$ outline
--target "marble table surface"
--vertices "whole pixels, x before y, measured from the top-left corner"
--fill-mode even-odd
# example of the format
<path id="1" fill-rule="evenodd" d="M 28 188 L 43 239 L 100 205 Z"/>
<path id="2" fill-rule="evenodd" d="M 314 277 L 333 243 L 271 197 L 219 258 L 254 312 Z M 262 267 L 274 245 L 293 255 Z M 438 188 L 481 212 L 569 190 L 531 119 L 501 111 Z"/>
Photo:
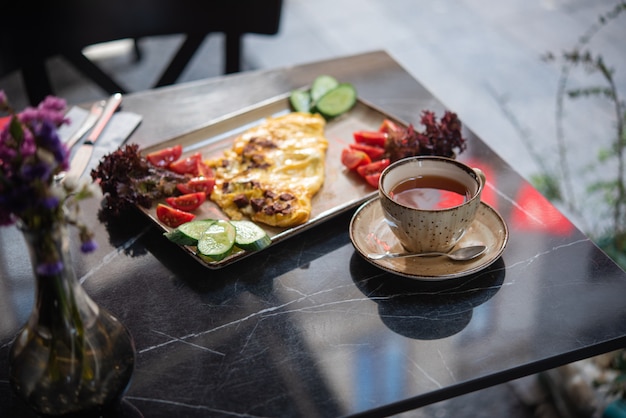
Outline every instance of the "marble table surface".
<path id="1" fill-rule="evenodd" d="M 135 374 L 125 397 L 126 416 L 166 417 L 383 416 L 415 408 L 619 348 L 626 343 L 626 274 L 515 171 L 515 161 L 504 161 L 467 128 L 468 148 L 458 158 L 484 170 L 489 180 L 482 198 L 504 218 L 510 235 L 504 253 L 492 265 L 470 276 L 438 282 L 412 281 L 377 268 L 355 252 L 348 232 L 355 207 L 225 268 L 209 270 L 162 236 L 162 231 L 140 212 L 116 220 L 100 213 L 98 200 L 86 203 L 86 221 L 96 232 L 100 248 L 93 255 L 80 255 L 77 242 L 73 246 L 75 269 L 91 298 L 117 316 L 131 331 L 138 349 Z M 423 109 L 443 112 L 443 105 L 382 50 L 293 67 L 231 75 L 127 95 L 122 109 L 142 116 L 142 123 L 128 140 L 146 148 L 205 125 L 209 121 L 309 83 L 318 74 L 329 74 L 355 85 L 361 97 L 398 118 L 417 125 Z M 14 228 L 3 228 L 0 237 L 0 416 L 34 416 L 11 394 L 6 360 L 13 337 L 28 318 L 33 302 L 33 277 L 22 239 Z"/>

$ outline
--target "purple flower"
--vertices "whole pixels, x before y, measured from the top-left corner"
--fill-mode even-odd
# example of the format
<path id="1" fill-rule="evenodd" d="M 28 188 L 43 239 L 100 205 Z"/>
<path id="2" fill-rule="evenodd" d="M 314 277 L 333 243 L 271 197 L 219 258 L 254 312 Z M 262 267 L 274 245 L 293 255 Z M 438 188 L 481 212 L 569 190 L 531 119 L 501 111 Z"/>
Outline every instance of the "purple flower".
<path id="1" fill-rule="evenodd" d="M 12 117 L 11 122 L 0 131 L 0 226 L 12 224 L 19 219 L 27 228 L 41 229 L 60 224 L 72 225 L 80 228 L 81 248 L 82 252 L 93 252 L 97 246 L 88 228 L 77 220 L 78 214 L 78 201 L 92 195 L 86 185 L 80 190 L 73 186 L 56 182 L 53 175 L 69 168 L 69 151 L 58 135 L 58 127 L 70 121 L 65 116 L 65 100 L 51 96 L 46 97 L 36 108 L 29 107 L 16 114 L 10 106 L 4 92 L 0 89 L 0 111 L 7 111 Z M 51 260 L 36 267 L 37 274 L 52 275 L 60 273 L 64 268 L 62 262 Z"/>
<path id="2" fill-rule="evenodd" d="M 20 152 L 22 156 L 26 158 L 35 154 L 37 149 L 37 145 L 33 136 L 29 131 L 25 131 L 24 135 L 24 139 L 20 148 Z"/>
<path id="3" fill-rule="evenodd" d="M 62 164 L 67 161 L 68 155 L 68 150 L 59 137 L 55 126 L 49 121 L 43 121 L 38 136 L 41 142 L 42 146 L 50 150 L 53 154 L 57 163 Z"/>
<path id="4" fill-rule="evenodd" d="M 11 124 L 6 124 L 0 132 L 0 159 L 6 163 L 8 163 L 15 155 L 16 151 L 14 145 L 15 141 L 12 137 L 9 130 L 9 125 Z"/>
<path id="5" fill-rule="evenodd" d="M 46 263 L 39 264 L 36 268 L 36 274 L 46 276 L 51 276 L 59 274 L 63 271 L 64 266 L 62 261 L 55 261 Z"/>
<path id="6" fill-rule="evenodd" d="M 23 165 L 21 173 L 24 181 L 31 183 L 42 181 L 46 182 L 49 178 L 52 172 L 51 167 L 45 163 L 40 161 L 33 161 L 33 164 L 27 164 Z"/>
<path id="7" fill-rule="evenodd" d="M 98 248 L 97 242 L 91 239 L 90 239 L 86 241 L 83 241 L 80 248 L 82 253 L 90 253 L 94 251 Z"/>
<path id="8" fill-rule="evenodd" d="M 44 197 L 41 201 L 41 206 L 46 209 L 55 209 L 59 207 L 60 202 L 58 198 L 53 196 L 46 196 L 48 197 Z"/>
<path id="9" fill-rule="evenodd" d="M 46 121 L 50 122 L 57 127 L 69 122 L 69 118 L 68 120 L 63 112 L 65 108 L 66 104 L 65 100 L 51 96 L 48 96 L 41 102 L 37 108 L 29 107 L 25 108 L 19 115 L 19 118 L 22 123 L 26 125 L 32 125 L 37 122 Z"/>
<path id="10" fill-rule="evenodd" d="M 54 111 L 62 115 L 66 107 L 66 102 L 64 99 L 53 96 L 48 96 L 40 103 L 39 108 L 45 110 Z"/>
<path id="11" fill-rule="evenodd" d="M 37 121 L 39 113 L 35 108 L 31 107 L 27 107 L 19 113 L 18 118 L 21 123 L 25 125 L 29 125 L 36 121 Z"/>

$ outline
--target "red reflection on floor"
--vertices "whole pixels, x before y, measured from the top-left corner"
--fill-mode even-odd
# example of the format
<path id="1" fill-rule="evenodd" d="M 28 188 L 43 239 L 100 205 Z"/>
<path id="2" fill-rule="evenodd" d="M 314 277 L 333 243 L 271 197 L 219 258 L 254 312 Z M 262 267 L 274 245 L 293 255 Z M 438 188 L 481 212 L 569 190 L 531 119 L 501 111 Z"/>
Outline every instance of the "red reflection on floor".
<path id="1" fill-rule="evenodd" d="M 481 201 L 489 205 L 497 211 L 497 196 L 495 191 L 496 189 L 496 177 L 492 168 L 486 163 L 482 161 L 474 159 L 470 159 L 463 162 L 473 168 L 479 168 L 485 175 L 487 182 L 482 192 L 481 197 Z"/>
<path id="2" fill-rule="evenodd" d="M 528 231 L 542 231 L 559 235 L 569 235 L 574 228 L 567 218 L 530 184 L 526 183 L 520 188 L 516 201 L 517 205 L 514 207 L 510 217 L 511 227 L 519 230 Z"/>

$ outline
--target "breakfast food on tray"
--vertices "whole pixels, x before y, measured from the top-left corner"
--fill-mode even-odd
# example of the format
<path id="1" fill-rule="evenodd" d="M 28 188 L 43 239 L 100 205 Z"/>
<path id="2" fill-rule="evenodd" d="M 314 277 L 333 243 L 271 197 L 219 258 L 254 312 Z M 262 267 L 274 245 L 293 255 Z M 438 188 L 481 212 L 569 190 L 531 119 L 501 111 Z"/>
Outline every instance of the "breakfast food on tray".
<path id="1" fill-rule="evenodd" d="M 325 170 L 325 158 L 328 142 L 324 135 L 325 121 L 321 115 L 302 112 L 295 112 L 267 119 L 238 136 L 230 149 L 226 150 L 223 155 L 205 162 L 214 170 L 215 184 L 210 198 L 232 219 L 236 220 L 248 216 L 251 220 L 272 226 L 290 227 L 304 223 L 309 219 L 312 207 L 311 200 L 323 185 Z"/>
<path id="2" fill-rule="evenodd" d="M 403 158 L 421 155 L 441 156 L 455 159 L 457 153 L 463 152 L 466 148 L 466 140 L 462 135 L 462 125 L 456 114 L 447 110 L 438 122 L 433 111 L 424 110 L 422 113 L 421 122 L 424 126 L 423 131 L 417 131 L 411 123 L 407 128 L 389 119 L 384 119 L 377 131 L 362 130 L 353 132 L 354 142 L 342 150 L 341 157 L 342 164 L 350 171 L 355 171 L 362 177 L 374 188 L 378 188 L 378 181 L 383 170 L 391 163 Z"/>

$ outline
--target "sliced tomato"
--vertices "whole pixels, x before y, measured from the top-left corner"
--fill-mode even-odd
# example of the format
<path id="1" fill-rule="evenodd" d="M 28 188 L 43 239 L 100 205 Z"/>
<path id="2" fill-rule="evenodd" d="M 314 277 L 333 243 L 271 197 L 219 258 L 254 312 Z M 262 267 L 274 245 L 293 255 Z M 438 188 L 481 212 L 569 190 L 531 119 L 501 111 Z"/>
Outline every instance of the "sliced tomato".
<path id="1" fill-rule="evenodd" d="M 198 208 L 201 204 L 205 202 L 206 198 L 206 192 L 197 192 L 195 193 L 190 193 L 179 196 L 173 197 L 168 197 L 165 199 L 168 204 L 176 209 L 185 211 L 190 212 Z"/>
<path id="2" fill-rule="evenodd" d="M 366 177 L 368 175 L 376 174 L 376 173 L 380 174 L 386 167 L 390 165 L 390 159 L 382 159 L 377 161 L 371 162 L 370 164 L 364 165 L 357 167 L 357 171 L 362 177 Z"/>
<path id="3" fill-rule="evenodd" d="M 382 172 L 390 163 L 390 159 L 382 159 L 380 160 L 371 162 L 370 164 L 364 165 L 357 167 L 358 174 L 362 176 L 373 188 L 378 188 L 379 179 Z"/>
<path id="4" fill-rule="evenodd" d="M 352 133 L 356 143 L 379 147 L 384 148 L 386 143 L 387 135 L 385 132 L 379 131 L 356 131 Z"/>
<path id="5" fill-rule="evenodd" d="M 196 176 L 209 178 L 214 177 L 213 169 L 202 161 L 198 161 L 197 163 L 196 170 Z"/>
<path id="6" fill-rule="evenodd" d="M 204 192 L 208 196 L 210 195 L 214 187 L 215 183 L 215 177 L 195 177 L 184 183 L 180 183 L 176 185 L 177 189 L 184 194 L 189 194 L 199 192 Z"/>
<path id="7" fill-rule="evenodd" d="M 385 151 L 382 147 L 368 145 L 361 143 L 354 143 L 349 145 L 351 149 L 365 152 L 370 158 L 373 161 L 380 159 L 384 155 Z"/>
<path id="8" fill-rule="evenodd" d="M 341 157 L 341 161 L 344 166 L 351 170 L 355 170 L 359 166 L 371 163 L 371 158 L 364 152 L 359 150 L 355 150 L 350 148 L 345 148 L 342 152 Z"/>
<path id="9" fill-rule="evenodd" d="M 364 177 L 368 184 L 375 188 L 378 188 L 379 184 L 379 180 L 381 175 L 380 171 L 379 173 L 375 173 L 366 175 Z"/>
<path id="10" fill-rule="evenodd" d="M 169 164 L 168 168 L 173 171 L 179 174 L 188 174 L 197 175 L 198 165 L 202 160 L 202 155 L 198 152 L 188 157 L 181 159 L 175 161 Z"/>
<path id="11" fill-rule="evenodd" d="M 152 152 L 146 155 L 146 158 L 152 165 L 160 167 L 167 167 L 173 162 L 179 159 L 182 154 L 182 145 L 176 145 L 171 147 L 166 148 Z"/>
<path id="12" fill-rule="evenodd" d="M 159 203 L 157 206 L 156 211 L 157 217 L 161 222 L 170 227 L 175 228 L 181 225 L 194 219 L 195 215 L 191 213 L 184 211 Z"/>
<path id="13" fill-rule="evenodd" d="M 379 128 L 379 131 L 387 134 L 398 133 L 403 132 L 404 128 L 396 123 L 388 119 L 384 119 Z"/>

